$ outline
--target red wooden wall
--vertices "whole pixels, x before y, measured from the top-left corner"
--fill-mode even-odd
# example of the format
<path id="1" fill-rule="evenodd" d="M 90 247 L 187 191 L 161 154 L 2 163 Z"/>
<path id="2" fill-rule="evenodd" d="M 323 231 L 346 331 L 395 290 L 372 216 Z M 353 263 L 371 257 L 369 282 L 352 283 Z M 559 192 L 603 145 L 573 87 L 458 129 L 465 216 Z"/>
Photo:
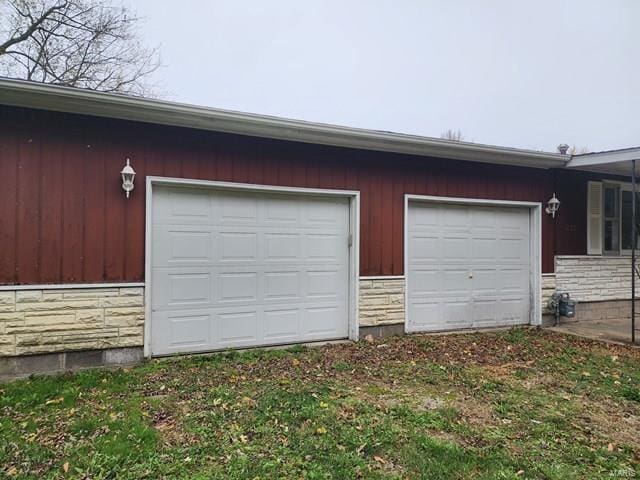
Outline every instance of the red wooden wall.
<path id="1" fill-rule="evenodd" d="M 80 116 L 5 107 L 0 112 L 0 284 L 144 281 L 145 175 L 192 178 L 276 185 L 360 190 L 361 194 L 361 275 L 403 275 L 403 197 L 404 193 L 546 202 L 554 190 L 554 172 L 294 143 Z M 585 249 L 584 219 L 574 228 L 577 241 L 554 240 L 554 229 L 561 229 L 562 214 L 555 225 L 548 216 L 543 215 L 543 272 L 553 271 L 554 242 L 562 253 L 583 254 Z M 129 156 L 137 173 L 135 190 L 127 201 L 120 186 L 119 172 Z M 584 218 L 584 196 L 579 192 L 573 207 Z M 572 208 L 563 201 L 562 210 Z"/>

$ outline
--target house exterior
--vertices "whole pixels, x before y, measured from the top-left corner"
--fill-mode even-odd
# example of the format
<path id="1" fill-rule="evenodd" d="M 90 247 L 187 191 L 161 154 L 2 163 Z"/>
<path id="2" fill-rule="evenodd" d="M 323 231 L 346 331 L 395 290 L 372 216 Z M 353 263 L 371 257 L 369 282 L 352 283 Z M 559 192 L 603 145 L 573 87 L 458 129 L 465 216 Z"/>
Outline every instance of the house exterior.
<path id="1" fill-rule="evenodd" d="M 624 172 L 571 166 L 569 155 L 473 144 L 281 119 L 9 80 L 0 82 L 0 375 L 16 375 L 92 365 L 131 363 L 146 357 L 305 342 L 358 338 L 362 336 L 543 323 L 548 297 L 557 287 L 579 301 L 579 316 L 625 315 L 629 297 L 630 193 Z M 129 199 L 122 188 L 121 171 L 127 158 L 137 173 Z M 548 199 L 555 193 L 562 203 L 554 218 L 544 212 Z"/>

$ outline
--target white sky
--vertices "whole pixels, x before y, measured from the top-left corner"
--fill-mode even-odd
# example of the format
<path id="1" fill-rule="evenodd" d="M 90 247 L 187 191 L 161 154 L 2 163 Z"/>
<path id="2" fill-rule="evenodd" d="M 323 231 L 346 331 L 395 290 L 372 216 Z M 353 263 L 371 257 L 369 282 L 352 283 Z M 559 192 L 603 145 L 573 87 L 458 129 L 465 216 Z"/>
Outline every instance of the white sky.
<path id="1" fill-rule="evenodd" d="M 640 0 L 181 0 L 174 2 L 151 0 L 123 0 L 145 19 L 143 35 L 150 45 L 160 45 L 164 67 L 157 75 L 169 99 L 207 106 L 359 127 L 439 137 L 446 129 L 460 129 L 468 141 L 553 151 L 560 142 L 596 150 L 640 145 Z"/>

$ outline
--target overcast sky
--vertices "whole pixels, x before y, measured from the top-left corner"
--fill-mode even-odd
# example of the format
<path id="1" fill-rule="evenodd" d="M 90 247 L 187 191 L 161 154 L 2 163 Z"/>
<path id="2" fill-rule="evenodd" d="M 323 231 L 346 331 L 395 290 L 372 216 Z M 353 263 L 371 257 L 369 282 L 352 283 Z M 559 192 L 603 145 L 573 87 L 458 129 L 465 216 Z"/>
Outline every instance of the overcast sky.
<path id="1" fill-rule="evenodd" d="M 126 0 L 139 15 L 145 16 L 144 36 L 150 45 L 160 45 L 164 67 L 158 74 L 168 99 L 207 106 L 359 127 L 439 137 L 446 129 L 459 129 L 468 141 L 553 151 L 560 142 L 596 150 L 640 145 L 640 1 L 636 0 L 266 0 L 182 0 L 170 3 L 153 0 Z"/>

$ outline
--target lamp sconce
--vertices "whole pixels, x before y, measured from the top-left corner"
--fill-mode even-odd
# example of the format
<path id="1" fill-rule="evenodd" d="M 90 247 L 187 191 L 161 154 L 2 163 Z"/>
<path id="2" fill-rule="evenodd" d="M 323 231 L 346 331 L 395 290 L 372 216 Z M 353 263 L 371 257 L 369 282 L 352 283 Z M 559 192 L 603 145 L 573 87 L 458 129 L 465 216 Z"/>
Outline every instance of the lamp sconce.
<path id="1" fill-rule="evenodd" d="M 129 198 L 131 192 L 134 188 L 134 180 L 136 173 L 130 164 L 130 160 L 128 157 L 126 160 L 126 164 L 123 168 L 121 172 L 122 182 L 122 188 L 126 193 L 126 198 Z"/>
<path id="2" fill-rule="evenodd" d="M 545 212 L 550 215 L 554 218 L 556 213 L 559 209 L 560 203 L 561 203 L 557 198 L 555 193 L 553 193 L 553 196 L 548 200 L 547 205 Z"/>

